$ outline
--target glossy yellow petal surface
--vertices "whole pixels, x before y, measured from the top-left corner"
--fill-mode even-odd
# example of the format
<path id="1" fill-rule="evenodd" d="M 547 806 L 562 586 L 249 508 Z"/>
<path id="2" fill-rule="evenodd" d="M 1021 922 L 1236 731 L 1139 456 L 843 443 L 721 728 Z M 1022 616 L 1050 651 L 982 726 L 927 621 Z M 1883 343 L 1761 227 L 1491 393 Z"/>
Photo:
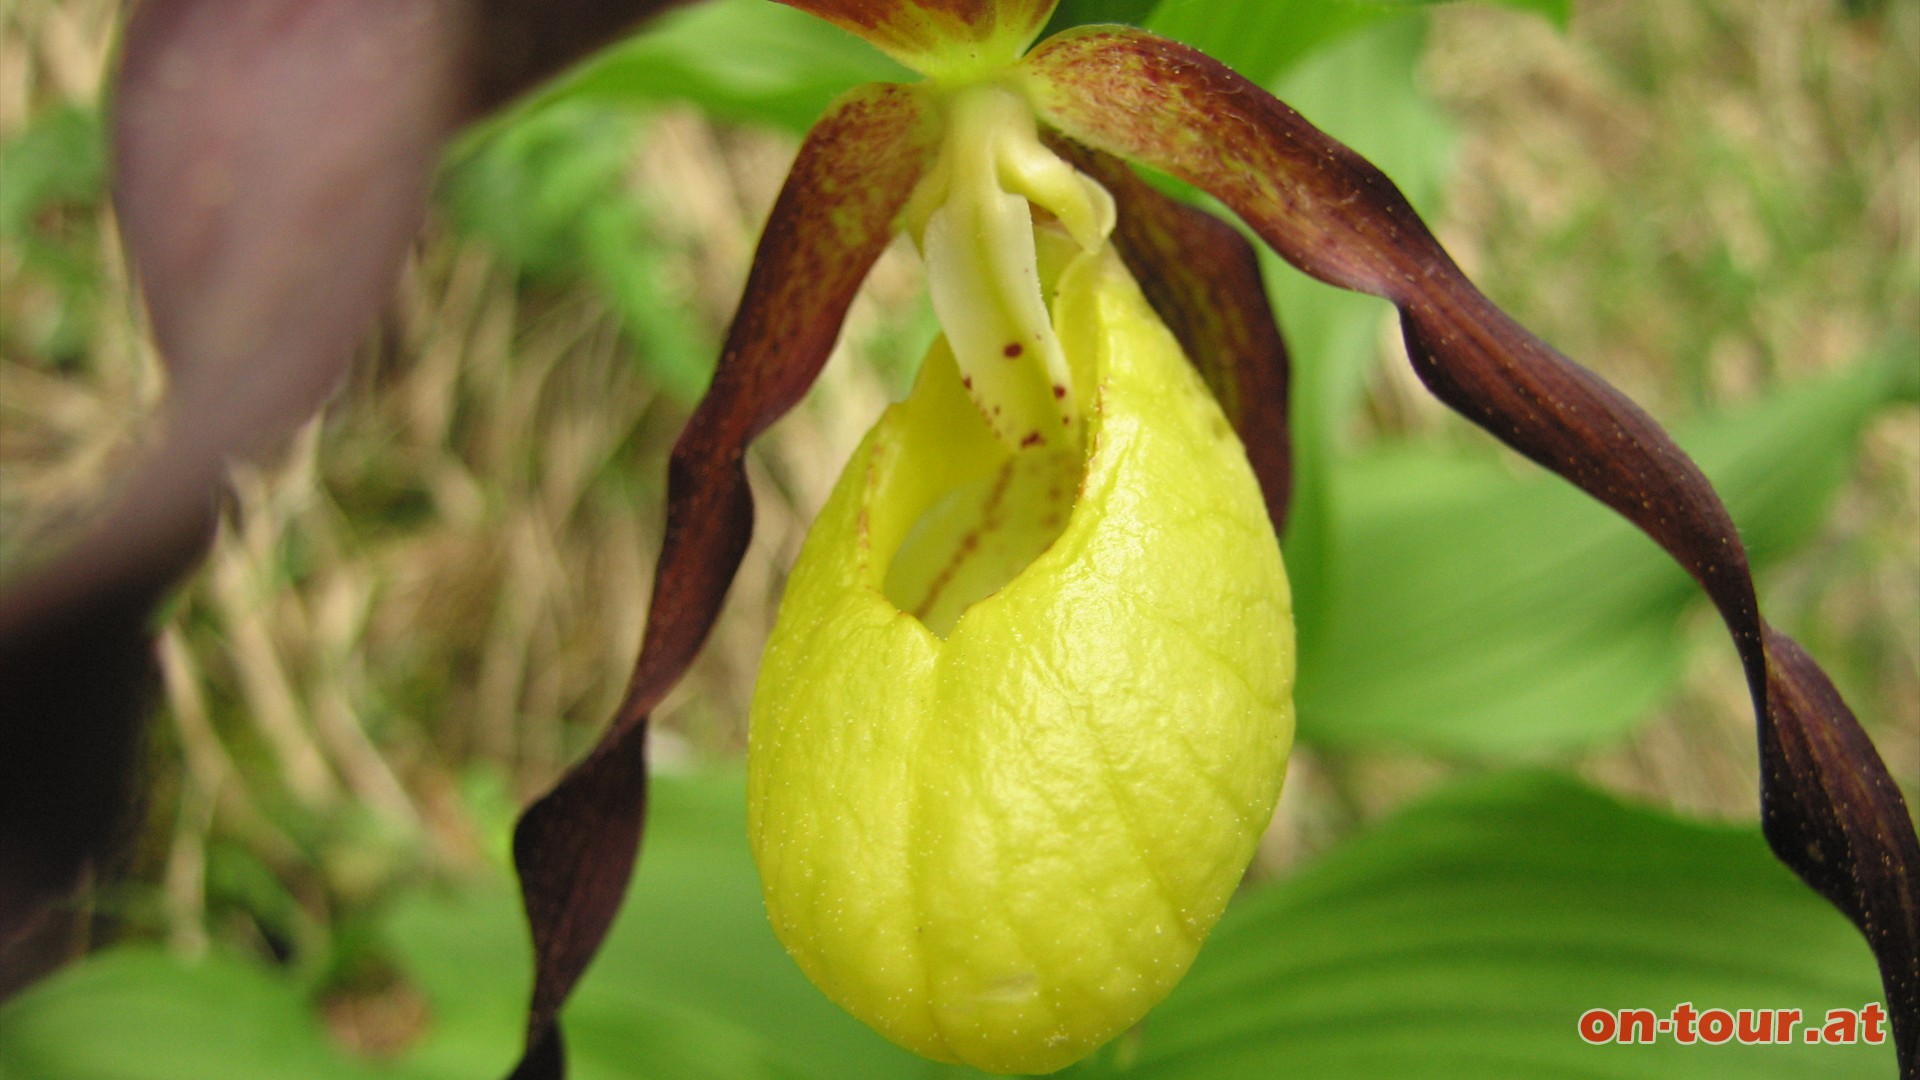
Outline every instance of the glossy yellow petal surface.
<path id="1" fill-rule="evenodd" d="M 1135 1022 L 1179 981 L 1237 885 L 1279 792 L 1292 732 L 1293 645 L 1288 587 L 1258 488 L 1230 427 L 1111 250 L 1077 261 L 1061 279 L 1053 314 L 1078 386 L 1088 387 L 1086 456 L 1024 456 L 995 438 L 960 385 L 950 352 L 936 345 L 909 400 L 888 410 L 856 453 L 810 535 L 790 580 L 753 702 L 749 763 L 750 832 L 773 928 L 804 970 L 832 999 L 895 1041 L 927 1056 L 1002 1072 L 1048 1072 L 1082 1057 Z"/>

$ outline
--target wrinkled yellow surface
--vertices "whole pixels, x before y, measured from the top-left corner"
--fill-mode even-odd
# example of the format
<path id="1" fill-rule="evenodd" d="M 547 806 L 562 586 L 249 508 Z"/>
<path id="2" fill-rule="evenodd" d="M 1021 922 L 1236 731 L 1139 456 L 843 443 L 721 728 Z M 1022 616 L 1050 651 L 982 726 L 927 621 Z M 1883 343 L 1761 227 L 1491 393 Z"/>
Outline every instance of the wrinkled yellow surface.
<path id="1" fill-rule="evenodd" d="M 1293 645 L 1288 586 L 1257 486 L 1228 424 L 1111 251 L 1079 261 L 1062 279 L 1053 312 L 1078 386 L 1085 388 L 1086 458 L 1014 465 L 960 386 L 950 353 L 937 344 L 909 400 L 888 410 L 856 453 L 809 536 L 789 583 L 753 699 L 749 762 L 749 833 L 774 930 L 804 970 L 829 997 L 894 1041 L 927 1056 L 1001 1072 L 1049 1072 L 1080 1058 L 1135 1023 L 1179 981 L 1237 885 L 1279 792 L 1292 732 Z M 958 567 L 945 586 L 985 597 L 923 621 L 908 611 L 959 552 L 988 564 Z M 982 519 L 978 509 L 1004 468 L 1038 473 L 1001 494 L 1012 525 Z M 997 555 L 964 543 L 969 528 L 1005 549 Z M 1060 519 L 1047 521 L 1055 484 L 1066 484 Z M 914 567 L 894 572 L 903 544 Z"/>

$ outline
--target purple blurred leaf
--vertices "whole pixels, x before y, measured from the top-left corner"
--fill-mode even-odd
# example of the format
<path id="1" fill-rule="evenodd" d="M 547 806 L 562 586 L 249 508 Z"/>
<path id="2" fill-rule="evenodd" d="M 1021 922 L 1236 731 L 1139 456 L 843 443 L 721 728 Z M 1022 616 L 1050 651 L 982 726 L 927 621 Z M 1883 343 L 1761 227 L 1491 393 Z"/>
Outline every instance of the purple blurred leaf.
<path id="1" fill-rule="evenodd" d="M 131 14 L 112 92 L 113 188 L 119 222 L 172 383 L 149 450 L 66 548 L 12 581 L 0 600 L 0 958 L 30 920 L 71 888 L 87 864 L 107 850 L 127 811 L 143 713 L 155 681 L 148 629 L 154 611 L 210 544 L 229 461 L 267 449 L 315 412 L 341 382 L 355 346 L 389 291 L 419 226 L 442 144 L 461 125 L 673 0 L 546 4 L 515 0 L 145 0 Z"/>
<path id="2" fill-rule="evenodd" d="M 595 749 L 523 816 L 515 832 L 514 852 L 535 948 L 535 981 L 529 1012 L 526 1055 L 512 1075 L 517 1080 L 557 1080 L 565 1070 L 557 1013 L 611 926 L 631 876 L 645 814 L 645 741 L 647 717 L 685 672 L 710 631 L 749 541 L 754 510 L 742 460 L 748 444 L 801 398 L 830 354 L 850 302 L 895 230 L 897 216 L 925 168 L 934 144 L 923 99 L 907 87 L 874 84 L 845 96 L 810 132 L 773 208 L 711 386 L 677 443 L 670 461 L 667 520 L 644 641 L 624 703 Z"/>
<path id="3" fill-rule="evenodd" d="M 1029 60 L 1043 116 L 1075 141 L 1167 171 L 1217 196 L 1292 264 L 1323 281 L 1387 298 L 1400 309 L 1409 356 L 1422 380 L 1443 401 L 1519 452 L 1564 477 L 1638 525 L 1693 575 L 1719 609 L 1740 654 L 1754 701 L 1762 753 L 1762 813 L 1776 856 L 1860 926 L 1880 963 L 1903 1067 L 1912 1076 L 1920 1041 L 1920 849 L 1904 800 L 1870 741 L 1818 668 L 1790 640 L 1764 626 L 1737 529 L 1705 477 L 1649 416 L 1595 375 L 1532 336 L 1473 288 L 1385 175 L 1252 83 L 1195 50 L 1143 32 L 1102 28 L 1063 34 L 1043 45 Z"/>

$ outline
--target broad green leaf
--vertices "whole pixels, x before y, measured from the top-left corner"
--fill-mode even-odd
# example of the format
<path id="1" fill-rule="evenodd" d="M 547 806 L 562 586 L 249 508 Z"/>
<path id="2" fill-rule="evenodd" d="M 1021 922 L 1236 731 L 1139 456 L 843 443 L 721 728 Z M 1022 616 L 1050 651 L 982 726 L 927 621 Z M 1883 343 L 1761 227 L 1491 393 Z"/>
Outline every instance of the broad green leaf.
<path id="1" fill-rule="evenodd" d="M 1162 0 L 1144 24 L 1146 28 L 1200 49 L 1257 82 L 1269 84 L 1332 43 L 1369 26 L 1445 0 Z M 1499 0 L 1507 5 L 1540 13 L 1559 26 L 1566 26 L 1572 0 Z"/>
<path id="2" fill-rule="evenodd" d="M 861 83 L 916 81 L 916 77 L 871 46 L 817 18 L 767 0 L 711 0 L 662 19 L 646 32 L 600 54 L 580 71 L 536 97 L 530 107 L 539 108 L 568 98 L 633 103 L 687 101 L 729 118 L 775 124 L 798 134 L 811 126 L 836 96 Z"/>
<path id="3" fill-rule="evenodd" d="M 693 1009 L 676 1009 L 646 995 L 617 999 L 605 998 L 596 1006 L 568 1011 L 569 1077 L 573 1080 L 834 1080 L 844 1073 L 804 1068 L 757 1030 Z"/>
<path id="4" fill-rule="evenodd" d="M 364 1080 L 371 1074 L 330 1045 L 310 1005 L 289 977 L 223 956 L 193 964 L 146 949 L 128 948 L 103 954 L 68 969 L 0 1008 L 0 1078 L 23 1080 L 204 1080 L 215 1077 L 244 1077 L 253 1080 Z"/>
<path id="5" fill-rule="evenodd" d="M 1040 40 L 1067 28 L 1086 24 L 1117 23 L 1139 26 L 1146 26 L 1161 0 L 1061 0 L 1041 35 Z"/>
<path id="6" fill-rule="evenodd" d="M 1571 488 L 1534 472 L 1516 479 L 1502 460 L 1428 448 L 1387 449 L 1343 467 L 1338 531 L 1343 547 L 1331 591 L 1336 605 L 1322 640 L 1302 642 L 1299 706 L 1302 739 L 1336 745 L 1404 745 L 1445 752 L 1523 756 L 1577 749 L 1623 735 L 1670 690 L 1682 671 L 1677 624 L 1698 595 L 1696 586 L 1635 529 Z M 1763 569 L 1808 539 L 1845 474 L 1860 427 L 1894 391 L 1893 364 L 1872 362 L 1840 376 L 1784 390 L 1760 404 L 1701 424 L 1680 439 L 1712 477 L 1739 523 L 1754 566 Z"/>
<path id="7" fill-rule="evenodd" d="M 1489 3 L 1536 13 L 1547 19 L 1555 26 L 1562 29 L 1566 27 L 1571 16 L 1572 0 L 1488 0 Z M 1346 3 L 1387 7 L 1403 7 L 1426 6 L 1455 2 L 1455 0 L 1340 0 Z"/>
<path id="8" fill-rule="evenodd" d="M 1668 1036 L 1651 1045 L 1587 1045 L 1575 1030 L 1588 1008 L 1648 1008 L 1662 1015 L 1684 1001 L 1698 1009 L 1797 1008 L 1810 1018 L 1883 1000 L 1873 960 L 1855 928 L 1772 860 L 1757 829 L 1704 825 L 1625 805 L 1559 776 L 1527 773 L 1481 780 L 1429 799 L 1277 884 L 1258 889 L 1229 911 L 1184 983 L 1146 1022 L 1134 1045 L 1119 1044 L 1074 1075 L 1142 1080 L 1240 1080 L 1247 1077 L 1337 1077 L 1341 1080 L 1656 1080 L 1788 1080 L 1891 1076 L 1894 1062 L 1891 1036 L 1880 1046 L 1679 1045 Z"/>
<path id="9" fill-rule="evenodd" d="M 455 889 L 423 892 L 404 900 L 385 925 L 398 968 L 429 1003 L 430 1025 L 421 1042 L 392 1067 L 354 1061 L 331 1044 L 294 976 L 230 958 L 190 962 L 140 948 L 110 950 L 74 966 L 0 1008 L 0 1077 L 4 1080 L 177 1080 L 236 1077 L 258 1080 L 463 1080 L 502 1073 L 520 1049 L 530 951 L 518 900 L 505 878 L 489 876 Z M 771 935 L 746 842 L 743 777 L 729 772 L 697 778 L 657 777 L 645 853 L 620 923 L 565 1014 L 574 1075 L 581 1080 L 835 1080 L 847 1076 L 886 1078 L 977 1077 L 979 1073 L 934 1065 L 897 1048 L 832 1005 L 808 983 Z"/>
<path id="10" fill-rule="evenodd" d="M 1340 0 L 1163 0 L 1147 21 L 1145 28 L 1200 49 L 1256 82 L 1268 84 L 1320 48 L 1345 35 L 1394 14 L 1390 9 Z"/>
<path id="11" fill-rule="evenodd" d="M 833 1078 L 848 1076 L 922 1077 L 935 1067 L 889 1043 L 837 1008 L 809 984 L 772 935 L 761 900 L 758 877 L 747 850 L 743 779 L 731 773 L 699 778 L 661 777 L 654 782 L 641 863 L 619 921 L 563 1015 L 570 1048 L 582 1076 Z M 433 1004 L 438 1027 L 406 1062 L 424 1075 L 452 1079 L 500 1071 L 518 1050 L 530 957 L 523 918 L 506 881 L 496 881 L 455 894 L 420 897 L 397 912 L 389 930 L 404 967 Z M 732 1049 L 715 1050 L 697 1071 L 677 1071 L 672 1063 L 700 1050 L 693 1031 L 709 1032 Z"/>
<path id="12" fill-rule="evenodd" d="M 1872 964 L 1854 930 L 1772 861 L 1755 831 L 1694 825 L 1623 805 L 1552 776 L 1494 779 L 1438 797 L 1231 908 L 1185 983 L 1144 1024 L 1072 1075 L 1177 1080 L 1288 1074 L 1407 1080 L 1498 1075 L 1599 1078 L 1828 1077 L 1884 1075 L 1889 1047 L 1585 1046 L 1573 1026 L 1585 1008 L 1799 1008 L 1810 1017 L 1880 999 Z M 448 1080 L 495 1073 L 516 1045 L 526 948 L 512 895 L 500 881 L 453 897 L 421 898 L 392 923 L 403 966 L 432 1003 L 430 1041 L 391 1069 L 349 1062 L 329 1045 L 292 980 L 231 959 L 190 964 L 133 948 L 92 958 L 0 1009 L 0 1076 L 37 1080 L 165 1080 L 222 1076 L 299 1080 Z M 978 1076 L 907 1056 L 840 1013 L 803 982 L 766 930 L 745 845 L 740 779 L 661 780 L 648 860 L 620 929 L 567 1015 L 576 1074 L 584 1080 L 641 1077 L 780 1080 Z"/>

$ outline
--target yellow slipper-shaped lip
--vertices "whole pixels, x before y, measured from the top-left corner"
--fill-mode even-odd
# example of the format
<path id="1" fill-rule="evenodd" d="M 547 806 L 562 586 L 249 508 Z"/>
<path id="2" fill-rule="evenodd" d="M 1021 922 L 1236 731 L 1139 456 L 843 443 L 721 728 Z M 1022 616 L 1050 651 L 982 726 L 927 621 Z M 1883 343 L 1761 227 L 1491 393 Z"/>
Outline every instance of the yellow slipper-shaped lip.
<path id="1" fill-rule="evenodd" d="M 1062 277 L 1052 311 L 1085 408 L 1085 449 L 1024 455 L 996 438 L 963 389 L 950 352 L 937 343 L 909 399 L 887 411 L 856 453 L 812 531 L 791 576 L 754 696 L 749 758 L 749 829 L 773 928 L 803 969 L 828 996 L 896 1042 L 927 1056 L 1000 1072 L 1048 1072 L 1077 1060 L 1140 1019 L 1182 977 L 1242 876 L 1279 792 L 1292 732 L 1293 641 L 1287 583 L 1259 490 L 1229 425 L 1110 248 L 1076 261 Z"/>

